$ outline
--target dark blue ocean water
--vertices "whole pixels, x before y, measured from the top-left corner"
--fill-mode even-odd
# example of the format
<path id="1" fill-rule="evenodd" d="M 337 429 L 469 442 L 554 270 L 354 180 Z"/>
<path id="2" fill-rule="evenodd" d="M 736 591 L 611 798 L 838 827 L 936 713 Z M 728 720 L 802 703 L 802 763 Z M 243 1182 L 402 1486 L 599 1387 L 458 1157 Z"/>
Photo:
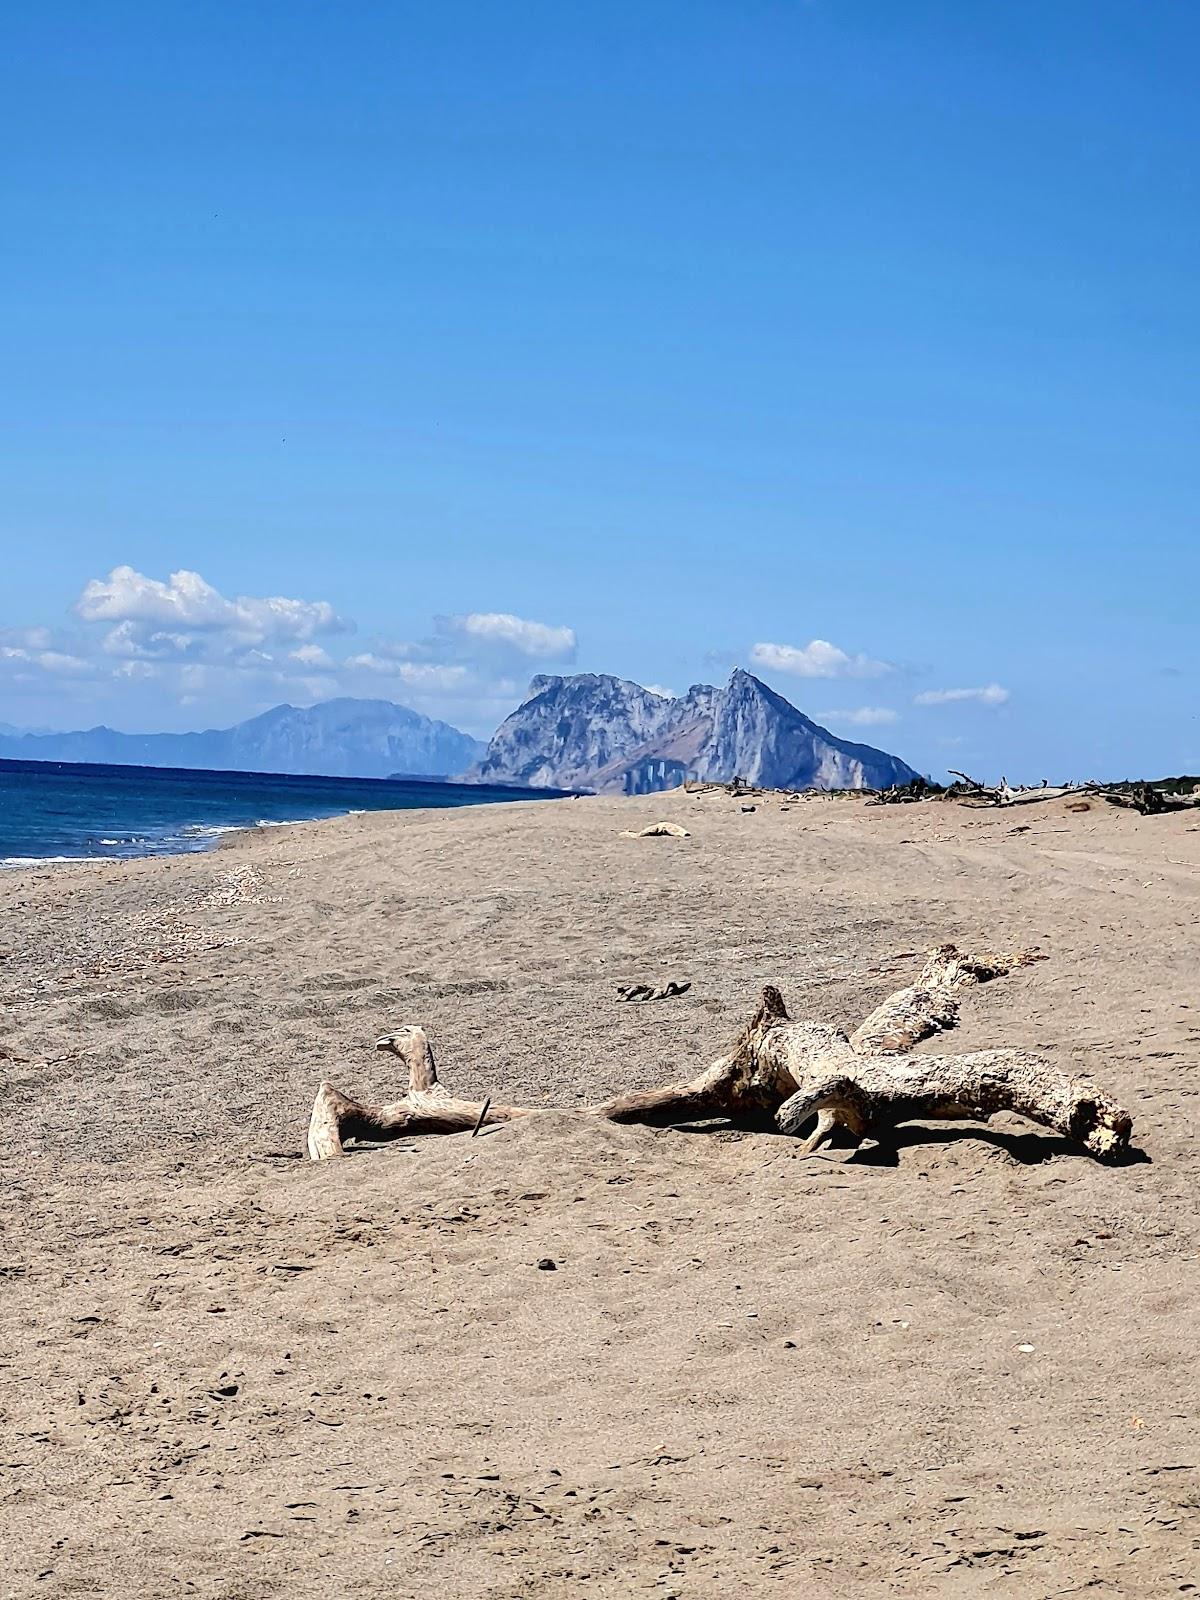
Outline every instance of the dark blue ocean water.
<path id="1" fill-rule="evenodd" d="M 463 806 L 503 800 L 548 798 L 554 791 L 451 784 L 400 779 L 373 780 L 57 763 L 0 761 L 0 866 L 40 860 L 105 859 L 198 851 L 210 847 L 221 834 L 237 828 L 330 817 L 357 811 Z"/>

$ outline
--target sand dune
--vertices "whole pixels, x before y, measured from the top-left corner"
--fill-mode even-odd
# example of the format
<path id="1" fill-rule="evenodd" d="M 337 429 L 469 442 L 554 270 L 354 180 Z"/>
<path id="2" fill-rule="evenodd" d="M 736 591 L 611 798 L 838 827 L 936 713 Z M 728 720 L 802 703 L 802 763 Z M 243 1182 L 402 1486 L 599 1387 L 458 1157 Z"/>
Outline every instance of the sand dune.
<path id="1" fill-rule="evenodd" d="M 236 836 L 213 855 L 0 874 L 3 1243 L 0 1247 L 0 1521 L 7 1595 L 199 1596 L 211 1600 L 279 1594 L 520 1597 L 1177 1594 L 1200 1582 L 1196 1107 L 1200 1058 L 1200 833 L 1192 821 L 1047 805 L 1020 817 L 934 805 L 872 810 L 845 798 L 759 804 L 677 795 L 373 815 Z M 896 1143 L 798 1160 L 793 1143 L 767 1134 L 658 1132 L 583 1122 L 570 1107 L 689 1072 L 719 1053 L 771 980 L 800 1014 L 852 1025 L 947 938 L 969 947 L 1039 947 L 1050 959 L 967 995 L 954 1048 L 1035 1045 L 1096 1076 L 1134 1112 L 1139 1161 L 1112 1171 L 1019 1121 L 903 1129 Z M 397 1061 L 370 1048 L 381 1031 L 420 1021 L 454 1090 L 564 1108 L 481 1136 L 414 1140 L 317 1167 L 297 1158 L 318 1079 L 371 1098 L 394 1091 Z M 661 1005 L 620 1005 L 616 985 L 678 979 L 692 989 Z M 686 840 L 617 837 L 662 816 L 690 829 Z"/>

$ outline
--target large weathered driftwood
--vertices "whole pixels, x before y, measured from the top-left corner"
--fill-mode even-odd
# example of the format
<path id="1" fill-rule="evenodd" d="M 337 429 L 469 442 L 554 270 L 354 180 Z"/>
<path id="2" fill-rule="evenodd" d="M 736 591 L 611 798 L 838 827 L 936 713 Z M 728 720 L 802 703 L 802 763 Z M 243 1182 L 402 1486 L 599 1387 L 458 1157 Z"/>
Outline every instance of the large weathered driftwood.
<path id="1" fill-rule="evenodd" d="M 727 1052 L 692 1081 L 647 1091 L 632 1091 L 590 1108 L 584 1113 L 616 1122 L 670 1125 L 719 1116 L 750 1123 L 772 1122 L 784 1134 L 807 1134 L 802 1150 L 807 1154 L 825 1144 L 840 1125 L 857 1138 L 883 1132 L 904 1120 L 959 1118 L 985 1121 L 1000 1110 L 1016 1113 L 1073 1139 L 1099 1160 L 1115 1160 L 1127 1149 L 1133 1122 L 1129 1114 L 1091 1080 L 1069 1076 L 1044 1057 L 1025 1050 L 991 1050 L 956 1056 L 906 1055 L 919 1041 L 955 1024 L 960 989 L 1003 975 L 1038 956 L 967 957 L 950 944 L 932 951 L 917 981 L 889 997 L 850 1035 L 823 1023 L 790 1020 L 778 989 L 764 987 L 756 1012 Z M 534 1109 L 454 1099 L 438 1081 L 430 1045 L 422 1028 L 410 1027 L 379 1040 L 378 1048 L 395 1052 L 409 1067 L 409 1090 L 401 1101 L 363 1106 L 322 1082 L 313 1110 L 308 1139 L 309 1154 L 315 1161 L 343 1154 L 344 1140 L 382 1140 L 404 1135 L 464 1131 L 529 1115 Z"/>

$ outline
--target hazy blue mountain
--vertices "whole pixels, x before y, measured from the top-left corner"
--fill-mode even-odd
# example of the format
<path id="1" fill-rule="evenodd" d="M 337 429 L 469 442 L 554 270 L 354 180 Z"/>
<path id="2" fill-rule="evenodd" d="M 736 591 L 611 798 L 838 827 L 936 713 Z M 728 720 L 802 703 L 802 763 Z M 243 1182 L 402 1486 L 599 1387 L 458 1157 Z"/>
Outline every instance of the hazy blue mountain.
<path id="1" fill-rule="evenodd" d="M 388 701 L 341 698 L 302 709 L 283 704 L 233 727 L 178 734 L 125 734 L 103 726 L 71 733 L 0 734 L 0 759 L 85 762 L 357 777 L 386 777 L 390 775 L 453 776 L 465 770 L 482 753 L 483 744 L 453 727 Z"/>
<path id="2" fill-rule="evenodd" d="M 597 675 L 534 678 L 525 701 L 499 728 L 470 776 L 476 780 L 595 789 L 601 792 L 650 792 L 675 786 L 687 778 L 726 782 L 736 776 L 766 787 L 877 788 L 910 781 L 917 774 L 900 759 L 873 747 L 842 740 L 811 720 L 751 674 L 738 669 L 723 689 L 698 684 L 677 700 L 657 695 L 629 681 Z"/>

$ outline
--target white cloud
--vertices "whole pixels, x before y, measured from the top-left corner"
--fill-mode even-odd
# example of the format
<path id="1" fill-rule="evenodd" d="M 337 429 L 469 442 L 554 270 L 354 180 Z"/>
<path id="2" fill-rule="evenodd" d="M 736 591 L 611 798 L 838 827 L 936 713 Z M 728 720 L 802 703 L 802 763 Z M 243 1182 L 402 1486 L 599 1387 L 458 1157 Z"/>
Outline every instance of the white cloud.
<path id="1" fill-rule="evenodd" d="M 648 684 L 644 686 L 648 692 L 661 698 L 670 699 L 676 698 L 673 691 L 663 686 L 655 684 Z"/>
<path id="2" fill-rule="evenodd" d="M 89 580 L 76 603 L 77 614 L 86 622 L 110 621 L 119 624 L 159 624 L 180 633 L 218 631 L 255 643 L 270 638 L 311 639 L 315 634 L 346 631 L 347 625 L 328 602 L 276 597 L 227 599 L 198 573 L 183 569 L 171 574 L 167 582 L 148 577 L 129 566 L 117 566 L 103 579 Z"/>
<path id="3" fill-rule="evenodd" d="M 100 647 L 105 654 L 124 658 L 145 656 L 149 653 L 138 637 L 138 631 L 133 621 L 123 621 L 112 628 L 105 634 Z"/>
<path id="4" fill-rule="evenodd" d="M 447 629 L 469 641 L 505 646 L 526 657 L 542 660 L 571 661 L 577 650 L 577 636 L 572 628 L 526 620 L 509 613 L 472 613 L 443 620 Z"/>
<path id="5" fill-rule="evenodd" d="M 94 669 L 91 663 L 79 657 L 61 652 L 49 650 L 39 653 L 35 658 L 36 662 L 45 671 L 56 675 L 69 676 L 89 675 Z"/>
<path id="6" fill-rule="evenodd" d="M 1006 703 L 1010 697 L 1010 691 L 994 683 L 984 687 L 947 689 L 923 691 L 915 696 L 914 703 L 921 706 L 934 706 L 964 702 L 974 702 L 995 707 Z"/>
<path id="7" fill-rule="evenodd" d="M 113 671 L 114 678 L 137 682 L 152 681 L 162 676 L 163 668 L 157 663 L 136 659 L 122 661 Z"/>
<path id="8" fill-rule="evenodd" d="M 328 668 L 334 665 L 333 660 L 323 648 L 314 644 L 306 644 L 289 653 L 289 659 L 307 667 L 315 667 Z"/>
<path id="9" fill-rule="evenodd" d="M 805 647 L 757 642 L 750 651 L 751 659 L 756 665 L 767 669 L 813 679 L 856 678 L 871 678 L 885 675 L 893 670 L 889 663 L 875 660 L 861 653 L 852 655 L 826 640 L 814 639 Z"/>
<path id="10" fill-rule="evenodd" d="M 362 671 L 390 678 L 402 683 L 427 689 L 448 689 L 461 686 L 469 675 L 466 667 L 454 664 L 435 664 L 407 662 L 368 652 L 347 658 L 343 665 L 348 669 Z"/>
<path id="11" fill-rule="evenodd" d="M 17 646 L 0 646 L 0 663 L 18 663 L 27 668 L 37 668 L 43 672 L 57 677 L 76 678 L 90 675 L 94 670 L 93 665 L 82 657 L 55 650 L 30 650 Z"/>
<path id="12" fill-rule="evenodd" d="M 378 657 L 394 661 L 420 661 L 434 659 L 437 653 L 435 641 L 391 640 L 377 637 L 371 643 L 370 652 Z M 443 641 L 443 654 L 445 646 Z"/>
<path id="13" fill-rule="evenodd" d="M 31 651 L 45 650 L 53 646 L 54 640 L 50 629 L 43 627 L 29 627 L 27 628 L 8 628 L 0 630 L 0 643 L 15 648 Z"/>
<path id="14" fill-rule="evenodd" d="M 860 726 L 875 726 L 893 724 L 899 720 L 899 714 L 891 709 L 882 707 L 864 706 L 859 708 L 823 712 L 818 714 L 817 721 Z"/>

